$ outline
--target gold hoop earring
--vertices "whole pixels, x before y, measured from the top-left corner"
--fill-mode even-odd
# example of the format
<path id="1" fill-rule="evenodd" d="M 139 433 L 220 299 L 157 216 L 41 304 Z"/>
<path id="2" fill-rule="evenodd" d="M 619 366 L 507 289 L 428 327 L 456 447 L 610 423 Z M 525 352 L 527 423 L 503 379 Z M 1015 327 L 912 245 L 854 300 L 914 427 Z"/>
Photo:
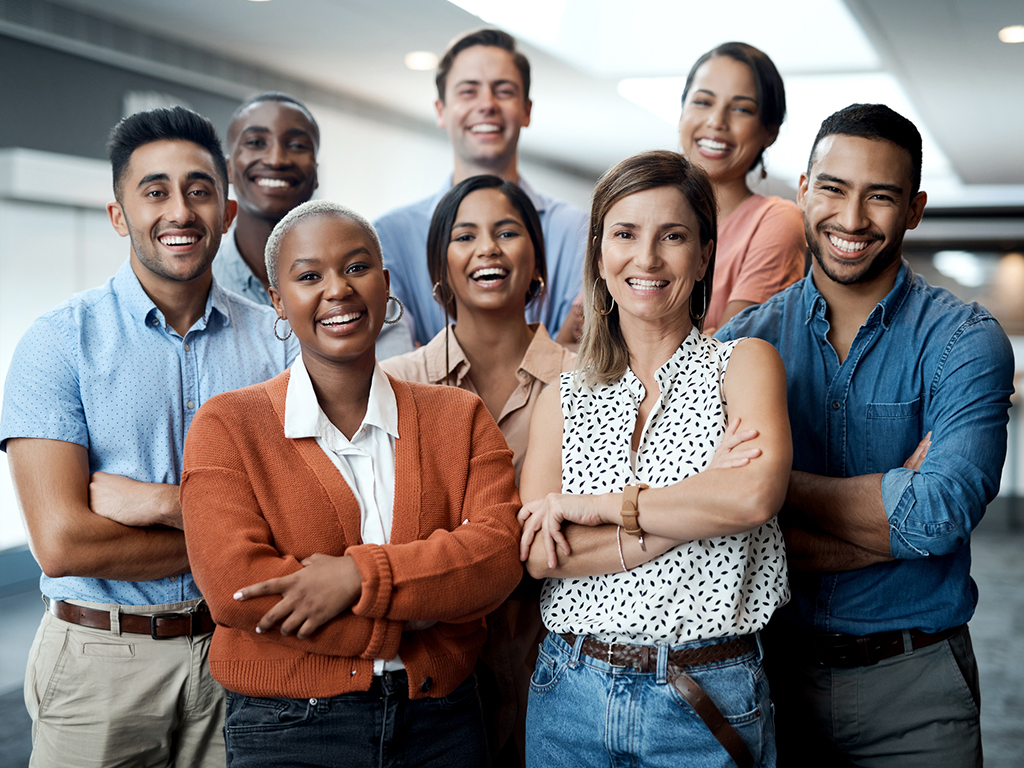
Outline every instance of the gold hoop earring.
<path id="1" fill-rule="evenodd" d="M 432 291 L 432 296 L 436 303 L 445 306 L 453 299 L 450 295 L 446 298 L 442 298 L 439 296 L 439 292 L 443 292 L 443 287 L 440 280 L 439 280 L 433 284 Z"/>
<path id="2" fill-rule="evenodd" d="M 531 289 L 528 295 L 528 300 L 534 300 L 544 295 L 546 291 L 546 283 L 543 276 L 537 276 L 531 283 Z M 539 288 L 533 291 L 532 287 L 535 283 L 539 283 Z"/>
<path id="3" fill-rule="evenodd" d="M 293 330 L 289 324 L 287 336 L 282 337 L 278 332 L 278 328 L 277 323 L 282 320 L 285 320 L 287 323 L 287 319 L 279 316 L 274 320 L 273 330 L 275 337 L 279 340 L 283 342 L 287 341 L 293 334 Z"/>
<path id="4" fill-rule="evenodd" d="M 387 301 L 389 303 L 393 300 L 398 304 L 399 308 L 398 316 L 390 320 L 386 316 L 384 322 L 387 324 L 394 324 L 399 322 L 403 318 L 405 310 L 404 305 L 396 296 L 389 294 Z"/>
<path id="5" fill-rule="evenodd" d="M 592 302 L 596 312 L 603 316 L 609 316 L 615 307 L 615 301 L 613 295 L 612 297 L 609 291 L 609 298 L 611 299 L 611 303 L 607 310 L 599 309 L 597 303 L 597 282 L 595 281 L 592 299 Z"/>

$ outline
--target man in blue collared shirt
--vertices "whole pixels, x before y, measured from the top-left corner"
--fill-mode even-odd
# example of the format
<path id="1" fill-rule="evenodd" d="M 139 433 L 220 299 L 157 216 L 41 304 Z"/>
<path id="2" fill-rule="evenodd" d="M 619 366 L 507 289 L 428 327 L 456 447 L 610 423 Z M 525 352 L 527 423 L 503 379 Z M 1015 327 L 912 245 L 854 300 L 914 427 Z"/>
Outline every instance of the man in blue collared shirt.
<path id="1" fill-rule="evenodd" d="M 232 116 L 227 133 L 229 177 L 239 206 L 233 229 L 225 233 L 213 266 L 213 274 L 220 285 L 260 304 L 271 306 L 264 255 L 267 241 L 275 225 L 291 210 L 310 199 L 318 185 L 317 155 L 320 142 L 320 130 L 315 118 L 306 106 L 290 95 L 278 92 L 263 92 L 243 103 Z M 406 353 L 414 349 L 411 324 L 406 318 L 385 325 L 376 343 L 377 356 L 382 359 Z"/>
<path id="2" fill-rule="evenodd" d="M 530 66 L 525 56 L 516 49 L 516 40 L 501 30 L 483 29 L 464 34 L 451 43 L 438 66 L 436 77 L 438 98 L 435 104 L 438 126 L 446 129 L 453 149 L 453 176 L 435 196 L 388 213 L 375 222 L 392 282 L 392 291 L 404 302 L 413 319 L 415 341 L 426 345 L 445 325 L 445 313 L 433 297 L 426 257 L 427 234 L 435 208 L 450 187 L 474 175 L 495 175 L 518 184 L 526 192 L 540 215 L 547 256 L 547 280 L 545 301 L 535 301 L 526 309 L 529 322 L 541 321 L 554 337 L 571 310 L 572 303 L 580 291 L 587 224 L 586 213 L 564 202 L 538 194 L 518 175 L 517 150 L 520 129 L 530 124 Z"/>
<path id="3" fill-rule="evenodd" d="M 970 576 L 970 535 L 997 491 L 1005 452 L 1013 363 L 1009 342 L 996 321 L 981 305 L 965 303 L 914 275 L 901 256 L 904 233 L 919 224 L 927 199 L 920 185 L 921 138 L 913 124 L 882 105 L 854 105 L 826 119 L 818 133 L 798 195 L 813 261 L 810 276 L 760 306 L 743 312 L 719 332 L 720 339 L 757 336 L 777 346 L 787 367 L 789 408 L 794 440 L 794 465 L 783 520 L 791 569 L 792 603 L 776 615 L 767 631 L 769 670 L 776 715 L 780 764 L 903 766 L 981 765 L 977 671 L 967 626 L 977 603 L 977 588 Z"/>
<path id="4" fill-rule="evenodd" d="M 297 355 L 297 345 L 274 340 L 275 314 L 218 287 L 209 267 L 236 208 L 227 198 L 227 173 L 219 140 L 209 120 L 181 107 L 134 114 L 114 127 L 109 144 L 116 201 L 107 206 L 115 231 L 131 239 L 130 259 L 103 287 L 80 293 L 35 321 L 18 345 L 5 383 L 0 445 L 6 451 L 34 554 L 44 571 L 40 584 L 48 607 L 32 649 L 26 677 L 26 703 L 33 720 L 33 765 L 224 765 L 223 691 L 211 678 L 205 661 L 213 624 L 189 572 L 177 492 L 185 436 L 198 407 L 217 393 L 263 381 L 283 370 Z"/>

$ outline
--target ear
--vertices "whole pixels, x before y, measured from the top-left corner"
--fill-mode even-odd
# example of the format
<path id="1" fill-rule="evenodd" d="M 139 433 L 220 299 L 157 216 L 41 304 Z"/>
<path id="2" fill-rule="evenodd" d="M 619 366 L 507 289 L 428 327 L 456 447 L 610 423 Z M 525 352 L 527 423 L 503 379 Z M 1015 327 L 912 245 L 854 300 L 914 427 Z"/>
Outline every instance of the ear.
<path id="1" fill-rule="evenodd" d="M 318 164 L 314 167 L 313 178 L 313 190 L 316 190 L 319 186 L 319 168 Z"/>
<path id="2" fill-rule="evenodd" d="M 234 174 L 233 170 L 233 166 L 230 154 L 226 154 L 225 158 L 229 183 L 233 183 Z"/>
<path id="3" fill-rule="evenodd" d="M 269 286 L 268 290 L 272 303 L 277 314 L 280 319 L 287 320 L 287 315 L 278 289 L 273 286 Z"/>
<path id="4" fill-rule="evenodd" d="M 919 191 L 916 196 L 912 199 L 908 213 L 907 220 L 907 229 L 913 229 L 917 227 L 921 220 L 927 203 L 927 193 L 923 191 Z"/>
<path id="5" fill-rule="evenodd" d="M 712 253 L 715 247 L 715 241 L 710 240 L 703 249 L 698 273 L 697 280 L 703 280 L 709 265 Z"/>
<path id="6" fill-rule="evenodd" d="M 436 115 L 436 126 L 439 128 L 446 128 L 445 115 L 445 103 L 440 99 L 436 99 L 434 104 Z"/>
<path id="7" fill-rule="evenodd" d="M 237 201 L 231 199 L 225 200 L 225 207 L 223 227 L 223 234 L 227 233 L 231 225 L 237 214 L 238 208 Z"/>
<path id="8" fill-rule="evenodd" d="M 109 202 L 106 206 L 108 216 L 115 231 L 122 237 L 127 237 L 129 234 L 126 218 L 119 202 Z"/>
<path id="9" fill-rule="evenodd" d="M 530 125 L 532 109 L 532 101 L 526 98 L 524 108 L 524 119 L 522 123 L 522 127 L 527 127 Z"/>
<path id="10" fill-rule="evenodd" d="M 763 148 L 766 149 L 774 144 L 777 139 L 779 134 L 780 127 L 775 128 L 772 130 L 766 130 L 766 138 L 764 143 Z"/>
<path id="11" fill-rule="evenodd" d="M 597 240 L 596 236 L 593 240 L 597 254 L 597 264 L 599 277 L 602 279 L 606 279 L 603 264 L 603 255 L 600 250 L 597 246 Z"/>
<path id="12" fill-rule="evenodd" d="M 797 204 L 801 211 L 805 211 L 809 180 L 808 174 L 805 172 L 800 175 L 797 194 Z"/>
<path id="13" fill-rule="evenodd" d="M 383 272 L 384 276 L 386 289 L 389 296 L 390 296 L 390 274 L 388 268 L 383 268 Z"/>

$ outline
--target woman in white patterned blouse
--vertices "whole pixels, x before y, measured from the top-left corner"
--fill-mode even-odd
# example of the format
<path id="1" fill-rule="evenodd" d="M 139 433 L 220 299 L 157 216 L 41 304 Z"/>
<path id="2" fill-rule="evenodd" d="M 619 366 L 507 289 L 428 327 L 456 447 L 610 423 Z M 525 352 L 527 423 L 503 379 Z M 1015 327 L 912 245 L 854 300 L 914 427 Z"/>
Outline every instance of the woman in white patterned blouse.
<path id="1" fill-rule="evenodd" d="M 771 711 L 756 634 L 788 596 L 784 543 L 775 517 L 785 498 L 792 453 L 782 361 L 772 347 L 754 338 L 726 344 L 701 334 L 701 323 L 711 296 L 716 236 L 715 197 L 705 173 L 677 153 L 658 151 L 630 157 L 606 173 L 595 189 L 584 275 L 585 325 L 576 371 L 541 395 L 535 410 L 521 488 L 522 555 L 532 575 L 546 579 L 540 608 L 548 630 L 531 684 L 527 729 L 528 766 L 599 765 L 626 758 L 645 766 L 776 764 Z"/>

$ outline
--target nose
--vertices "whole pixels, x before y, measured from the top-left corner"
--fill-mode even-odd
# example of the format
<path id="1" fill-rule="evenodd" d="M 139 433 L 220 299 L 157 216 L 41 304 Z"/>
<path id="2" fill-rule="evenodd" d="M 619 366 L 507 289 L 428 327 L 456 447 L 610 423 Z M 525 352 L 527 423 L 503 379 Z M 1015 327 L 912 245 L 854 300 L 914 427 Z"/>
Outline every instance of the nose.
<path id="1" fill-rule="evenodd" d="M 330 300 L 341 300 L 346 298 L 353 293 L 353 289 L 346 275 L 341 272 L 331 270 L 324 275 L 324 297 Z"/>
<path id="2" fill-rule="evenodd" d="M 637 250 L 634 261 L 637 267 L 647 271 L 652 271 L 658 268 L 661 264 L 661 259 L 659 247 L 660 242 L 657 237 L 652 237 L 645 240 Z"/>
<path id="3" fill-rule="evenodd" d="M 170 207 L 167 214 L 173 223 L 179 225 L 186 225 L 192 223 L 195 218 L 195 213 L 191 206 L 191 199 L 185 191 L 179 190 L 172 194 Z"/>
<path id="4" fill-rule="evenodd" d="M 280 141 L 273 141 L 269 143 L 264 159 L 265 164 L 271 167 L 280 167 L 288 164 L 289 158 L 286 147 Z"/>
<path id="5" fill-rule="evenodd" d="M 856 196 L 849 196 L 843 203 L 838 215 L 836 218 L 839 225 L 849 232 L 852 233 L 868 228 L 870 223 L 863 200 Z"/>
<path id="6" fill-rule="evenodd" d="M 496 111 L 496 97 L 491 87 L 480 87 L 478 94 L 477 107 L 478 110 L 488 114 Z"/>
<path id="7" fill-rule="evenodd" d="M 500 250 L 500 241 L 489 232 L 483 230 L 477 238 L 475 242 L 475 255 L 480 256 L 487 256 L 497 254 Z"/>
<path id="8" fill-rule="evenodd" d="M 707 111 L 706 124 L 708 127 L 720 129 L 728 127 L 728 105 L 723 102 L 714 105 Z"/>

